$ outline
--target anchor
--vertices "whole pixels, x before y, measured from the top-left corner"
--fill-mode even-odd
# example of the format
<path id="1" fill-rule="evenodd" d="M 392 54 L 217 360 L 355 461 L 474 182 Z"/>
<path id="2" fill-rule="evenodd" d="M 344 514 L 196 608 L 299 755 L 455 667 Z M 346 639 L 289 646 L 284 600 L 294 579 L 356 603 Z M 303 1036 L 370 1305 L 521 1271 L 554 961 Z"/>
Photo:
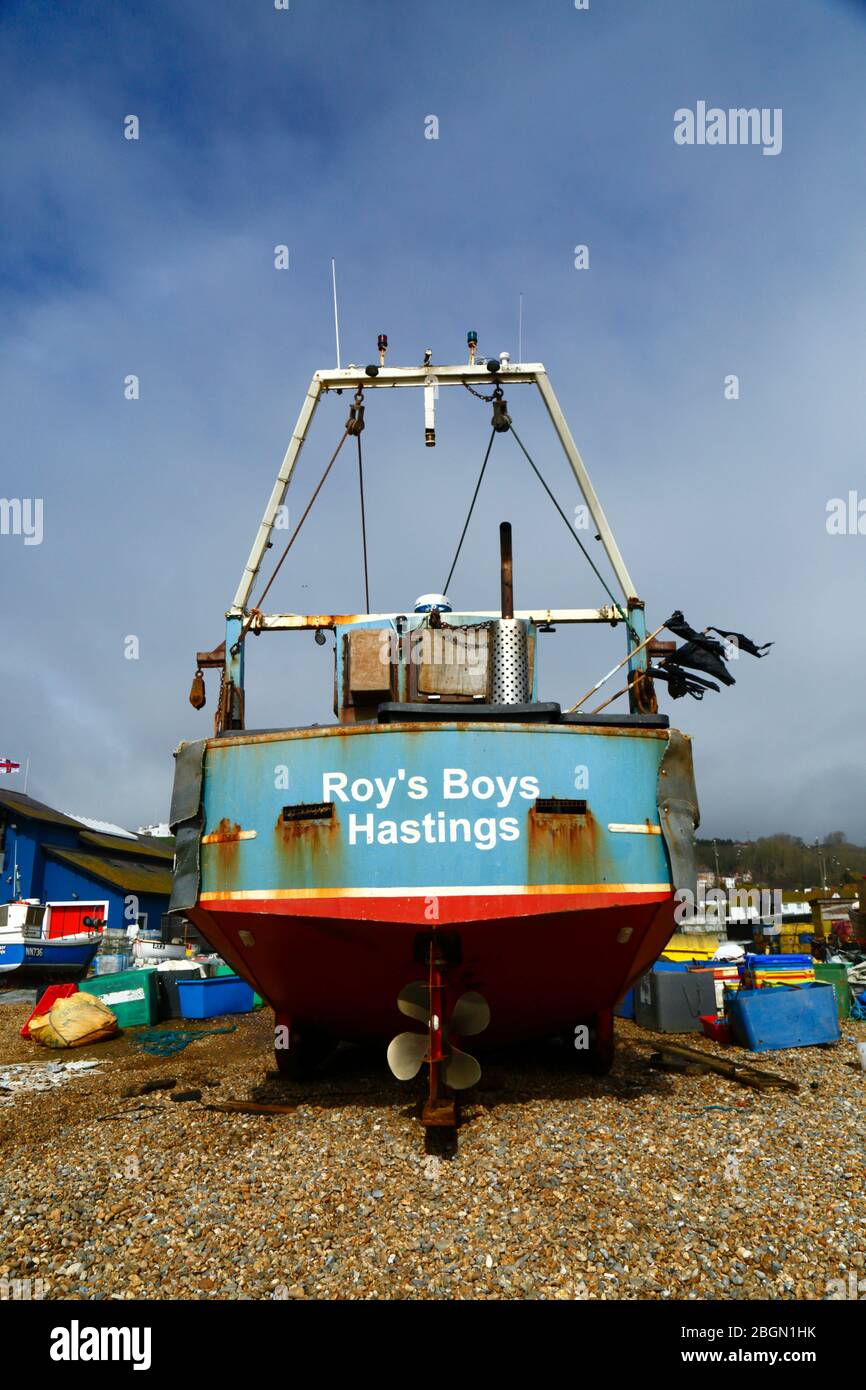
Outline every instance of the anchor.
<path id="1" fill-rule="evenodd" d="M 429 1089 L 421 1120 L 426 1127 L 455 1127 L 457 1123 L 457 1105 L 451 1092 L 464 1090 L 477 1083 L 481 1075 L 481 1067 L 475 1058 L 457 1046 L 451 1039 L 477 1035 L 487 1027 L 490 1020 L 490 1009 L 482 995 L 474 990 L 465 991 L 457 1000 L 449 1018 L 445 1019 L 445 973 L 448 962 L 439 952 L 435 941 L 430 941 L 428 956 L 428 980 L 412 981 L 400 991 L 396 1002 L 400 1012 L 426 1026 L 427 1032 L 406 1031 L 397 1035 L 388 1046 L 387 1059 L 392 1073 L 400 1080 L 412 1080 L 426 1061 L 429 1068 Z"/>

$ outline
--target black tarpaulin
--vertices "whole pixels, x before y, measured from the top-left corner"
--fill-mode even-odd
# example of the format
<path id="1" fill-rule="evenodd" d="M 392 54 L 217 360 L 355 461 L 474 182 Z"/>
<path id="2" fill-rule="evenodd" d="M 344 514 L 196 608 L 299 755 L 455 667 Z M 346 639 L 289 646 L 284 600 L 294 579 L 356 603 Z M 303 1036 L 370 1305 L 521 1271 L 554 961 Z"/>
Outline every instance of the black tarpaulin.
<path id="1" fill-rule="evenodd" d="M 728 670 L 721 655 L 689 641 L 666 658 L 663 664 L 668 667 L 675 666 L 684 666 L 690 669 L 701 671 L 728 686 L 735 684 L 735 680 Z"/>
<path id="2" fill-rule="evenodd" d="M 669 693 L 673 699 L 683 698 L 687 693 L 697 699 L 702 699 L 705 690 L 709 689 L 718 692 L 719 686 L 708 680 L 689 674 L 682 670 L 676 668 L 667 670 L 659 666 L 650 666 L 648 673 L 654 679 L 661 679 L 668 684 Z"/>
<path id="3" fill-rule="evenodd" d="M 761 644 L 755 644 L 751 639 L 740 633 L 720 629 L 712 626 L 709 630 L 717 633 L 729 642 L 733 642 L 741 650 L 760 658 L 766 655 L 768 650 L 775 643 L 769 642 Z"/>

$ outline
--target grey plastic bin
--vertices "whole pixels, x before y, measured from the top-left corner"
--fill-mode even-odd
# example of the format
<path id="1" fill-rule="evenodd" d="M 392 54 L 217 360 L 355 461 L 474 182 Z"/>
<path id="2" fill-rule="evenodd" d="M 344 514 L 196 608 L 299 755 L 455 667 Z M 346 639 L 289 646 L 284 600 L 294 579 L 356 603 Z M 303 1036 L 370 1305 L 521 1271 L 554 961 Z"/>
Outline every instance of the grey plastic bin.
<path id="1" fill-rule="evenodd" d="M 660 971 L 649 973 L 641 978 L 635 989 L 635 1018 L 638 1025 L 653 1031 L 668 1033 L 698 1033 L 702 1031 L 701 1015 L 716 1015 L 715 981 L 712 972 Z"/>

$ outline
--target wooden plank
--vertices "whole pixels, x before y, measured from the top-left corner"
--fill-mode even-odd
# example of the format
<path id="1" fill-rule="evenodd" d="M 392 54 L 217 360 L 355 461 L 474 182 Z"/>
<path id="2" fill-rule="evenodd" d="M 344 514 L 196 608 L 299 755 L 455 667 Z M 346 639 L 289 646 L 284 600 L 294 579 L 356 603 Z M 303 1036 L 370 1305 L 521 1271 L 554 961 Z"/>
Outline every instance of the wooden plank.
<path id="1" fill-rule="evenodd" d="M 239 1113 L 257 1115 L 282 1114 L 290 1114 L 295 1112 L 298 1108 L 296 1104 L 290 1105 L 286 1104 L 231 1100 L 209 1104 L 202 1108 L 211 1111 L 216 1111 L 228 1113 Z"/>
<path id="2" fill-rule="evenodd" d="M 743 1084 L 759 1089 L 779 1088 L 792 1092 L 799 1092 L 800 1085 L 776 1073 L 767 1072 L 744 1063 L 736 1063 L 696 1049 L 677 1044 L 661 1043 L 656 1040 L 646 1046 L 652 1046 L 662 1057 L 694 1063 L 700 1063 L 707 1069 Z"/>

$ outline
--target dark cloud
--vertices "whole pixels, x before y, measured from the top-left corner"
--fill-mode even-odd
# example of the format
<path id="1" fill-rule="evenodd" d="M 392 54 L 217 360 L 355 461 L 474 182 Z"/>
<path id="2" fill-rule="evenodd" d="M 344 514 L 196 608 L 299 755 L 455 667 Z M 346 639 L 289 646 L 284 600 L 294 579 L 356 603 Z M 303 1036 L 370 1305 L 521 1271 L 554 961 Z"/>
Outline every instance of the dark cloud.
<path id="1" fill-rule="evenodd" d="M 863 153 L 862 22 L 844 5 L 654 5 L 530 6 L 511 0 L 485 7 L 293 2 L 288 12 L 204 0 L 186 5 L 7 7 L 2 52 L 5 180 L 0 224 L 2 495 L 44 498 L 45 543 L 0 536 L 5 637 L 1 753 L 31 760 L 31 790 L 65 807 L 131 824 L 165 817 L 175 743 L 210 726 L 185 703 L 195 649 L 214 645 L 311 373 L 333 361 L 329 257 L 339 260 L 344 360 L 369 361 L 378 331 L 389 332 L 393 360 L 461 360 L 467 328 L 477 328 L 484 351 L 516 350 L 517 295 L 524 293 L 524 356 L 545 361 L 654 623 L 681 607 L 695 626 L 716 622 L 776 643 L 766 662 L 739 660 L 735 688 L 671 710 L 694 736 L 705 831 L 722 835 L 788 830 L 812 837 L 838 825 L 866 840 L 862 708 L 866 666 L 860 615 L 866 536 L 827 536 L 826 500 L 865 490 L 864 421 Z M 458 392 L 442 393 L 437 451 L 424 450 L 420 401 L 375 397 L 367 411 L 368 513 L 374 605 L 402 608 L 443 581 L 486 443 L 488 408 Z M 518 602 L 584 606 L 604 597 L 510 439 L 499 440 L 452 594 L 464 606 L 496 605 L 496 522 L 514 520 Z M 355 476 L 348 461 L 335 472 L 273 594 L 277 607 L 350 610 L 362 596 Z M 329 719 L 330 655 L 305 636 L 260 638 L 249 650 L 249 719 L 258 724 Z M 676 147 L 672 113 L 697 101 L 784 109 L 784 149 Z M 617 659 L 620 635 L 587 628 L 544 640 L 543 695 L 569 703 Z M 567 510 L 578 500 L 538 403 L 514 392 L 511 413 Z M 325 401 L 292 494 L 306 499 L 338 435 L 346 399 Z M 291 270 L 273 270 L 275 244 L 290 245 Z M 123 140 L 122 119 L 139 114 L 141 140 Z M 575 244 L 590 245 L 590 270 L 573 269 Z M 127 374 L 141 377 L 140 401 L 122 399 Z M 726 374 L 740 376 L 740 400 L 723 399 Z M 440 117 L 439 141 L 422 138 L 427 114 Z M 140 659 L 124 660 L 126 636 L 139 637 Z"/>

